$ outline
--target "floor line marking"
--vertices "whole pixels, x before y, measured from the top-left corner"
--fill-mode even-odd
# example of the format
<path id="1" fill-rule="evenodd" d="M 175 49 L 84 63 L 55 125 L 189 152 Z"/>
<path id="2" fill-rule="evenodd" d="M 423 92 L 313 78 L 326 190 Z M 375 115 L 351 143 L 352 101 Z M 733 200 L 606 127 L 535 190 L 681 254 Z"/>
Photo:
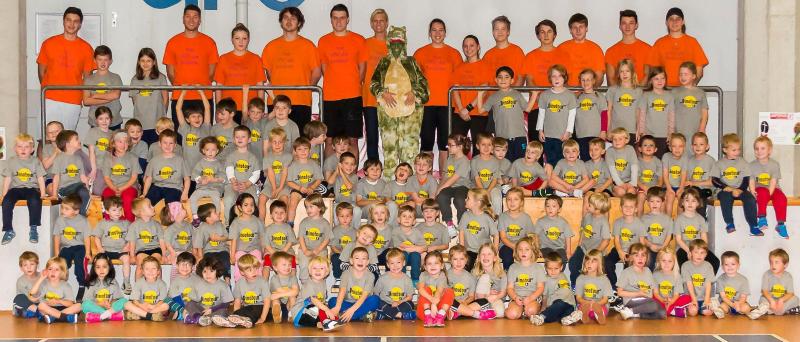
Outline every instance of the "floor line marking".
<path id="1" fill-rule="evenodd" d="M 780 341 L 784 342 L 788 342 L 789 341 L 776 334 L 771 334 L 769 335 L 779 340 Z"/>
<path id="2" fill-rule="evenodd" d="M 713 337 L 719 341 L 724 342 L 728 342 L 728 341 L 718 335 L 712 335 L 712 337 Z"/>
<path id="3" fill-rule="evenodd" d="M 783 342 L 789 341 L 775 334 L 762 333 L 714 334 L 686 333 L 688 334 L 629 334 L 625 335 L 581 334 L 559 334 L 537 335 L 507 335 L 455 336 L 451 337 L 466 338 L 507 337 L 515 338 L 528 337 L 617 337 L 621 336 L 632 337 L 669 337 L 692 336 L 710 336 L 720 341 L 729 342 L 720 336 L 771 336 Z M 123 336 L 100 336 L 82 337 L 82 340 L 90 342 L 101 339 L 196 339 L 213 339 L 218 338 L 213 336 L 198 336 L 141 336 L 137 337 Z M 225 339 L 259 339 L 298 338 L 322 338 L 326 336 L 312 335 L 276 336 L 226 336 Z M 433 335 L 391 336 L 363 335 L 365 336 L 327 336 L 331 338 L 378 338 L 382 342 L 387 342 L 389 338 L 409 338 L 438 337 Z M 0 341 L 13 340 L 26 340 L 40 342 L 52 342 L 62 340 L 73 340 L 75 337 L 50 337 L 46 338 L 36 337 L 1 337 Z"/>

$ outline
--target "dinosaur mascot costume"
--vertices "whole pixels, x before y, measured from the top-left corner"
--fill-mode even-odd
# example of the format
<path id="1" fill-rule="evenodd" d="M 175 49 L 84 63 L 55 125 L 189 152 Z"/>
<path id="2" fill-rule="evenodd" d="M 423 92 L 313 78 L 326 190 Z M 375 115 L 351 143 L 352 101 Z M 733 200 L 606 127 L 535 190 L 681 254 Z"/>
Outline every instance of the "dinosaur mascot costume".
<path id="1" fill-rule="evenodd" d="M 377 65 L 371 80 L 370 91 L 377 99 L 379 128 L 384 156 L 383 175 L 385 179 L 391 179 L 398 164 L 402 162 L 412 163 L 419 150 L 419 135 L 421 127 L 423 106 L 428 100 L 429 93 L 428 83 L 416 61 L 411 56 L 407 56 L 406 47 L 406 27 L 393 27 L 389 29 L 387 42 L 389 54 L 381 59 Z"/>

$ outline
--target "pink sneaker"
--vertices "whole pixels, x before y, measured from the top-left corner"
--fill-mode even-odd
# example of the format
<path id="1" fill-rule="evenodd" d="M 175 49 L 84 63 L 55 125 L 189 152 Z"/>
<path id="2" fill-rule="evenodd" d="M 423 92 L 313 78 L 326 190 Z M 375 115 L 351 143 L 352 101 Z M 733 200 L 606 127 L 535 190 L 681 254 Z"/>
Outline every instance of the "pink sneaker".
<path id="1" fill-rule="evenodd" d="M 88 313 L 85 315 L 85 319 L 87 323 L 97 323 L 102 321 L 101 317 L 100 319 L 100 314 L 96 313 Z"/>
<path id="2" fill-rule="evenodd" d="M 110 318 L 110 321 L 124 321 L 124 315 L 123 311 L 119 311 L 113 313 Z"/>
<path id="3" fill-rule="evenodd" d="M 445 316 L 441 314 L 437 314 L 437 315 L 434 319 L 434 326 L 439 327 L 444 327 L 445 325 Z"/>
<path id="4" fill-rule="evenodd" d="M 450 320 L 455 320 L 461 315 L 456 311 L 451 311 L 451 316 Z"/>
<path id="5" fill-rule="evenodd" d="M 491 320 L 495 318 L 496 318 L 496 312 L 492 309 L 486 309 L 488 310 L 484 310 L 480 311 L 479 315 L 479 319 L 482 320 Z"/>
<path id="6" fill-rule="evenodd" d="M 433 316 L 429 315 L 425 315 L 424 322 L 424 327 L 431 327 L 435 326 L 435 319 Z"/>

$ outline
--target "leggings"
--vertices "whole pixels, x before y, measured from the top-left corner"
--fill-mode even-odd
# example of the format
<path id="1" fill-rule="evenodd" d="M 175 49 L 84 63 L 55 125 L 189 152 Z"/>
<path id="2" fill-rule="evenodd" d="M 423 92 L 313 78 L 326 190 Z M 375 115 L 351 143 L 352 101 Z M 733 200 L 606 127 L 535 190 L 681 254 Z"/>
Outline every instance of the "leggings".
<path id="1" fill-rule="evenodd" d="M 130 222 L 134 222 L 135 218 L 134 214 L 132 212 L 132 202 L 138 195 L 137 189 L 133 187 L 129 187 L 121 192 L 120 196 L 122 203 L 124 214 L 124 219 Z M 116 196 L 113 190 L 109 188 L 105 188 L 102 194 L 102 198 L 105 199 L 109 197 Z"/>
<path id="2" fill-rule="evenodd" d="M 734 223 L 732 211 L 733 209 L 733 201 L 737 199 L 742 201 L 743 205 L 744 215 L 750 228 L 757 228 L 757 217 L 756 219 L 757 208 L 756 201 L 752 194 L 748 191 L 743 191 L 738 197 L 733 196 L 732 192 L 721 191 L 716 195 L 720 202 L 720 206 L 724 222 L 729 225 Z"/>
<path id="3" fill-rule="evenodd" d="M 686 317 L 685 310 L 683 315 L 677 315 L 675 309 L 678 308 L 683 308 L 683 309 L 691 303 L 691 296 L 687 294 L 681 294 L 675 302 L 668 307 L 666 307 L 665 303 L 655 298 L 652 298 L 657 302 L 666 310 L 666 314 L 668 315 L 680 317 Z"/>
<path id="4" fill-rule="evenodd" d="M 460 220 L 465 211 L 467 192 L 468 194 L 468 188 L 464 186 L 450 186 L 452 187 L 442 189 L 436 199 L 439 205 L 442 216 L 442 221 L 447 222 L 452 221 L 453 217 L 451 206 L 451 201 L 456 208 L 457 214 L 457 219 Z"/>
<path id="5" fill-rule="evenodd" d="M 660 303 L 652 298 L 642 297 L 637 297 L 629 300 L 625 306 L 629 308 L 642 319 L 662 319 L 666 318 L 666 312 Z"/>
<path id="6" fill-rule="evenodd" d="M 102 313 L 106 311 L 104 307 L 100 306 L 93 301 L 89 300 L 85 300 L 87 301 L 83 301 L 81 305 L 83 313 Z M 116 300 L 111 303 L 111 310 L 114 312 L 118 312 L 122 311 L 126 302 L 129 300 L 125 298 L 121 298 Z"/>
<path id="7" fill-rule="evenodd" d="M 776 187 L 771 196 L 769 193 L 769 189 L 764 187 L 756 187 L 757 199 L 757 217 L 765 217 L 768 202 L 772 201 L 773 209 L 774 209 L 777 222 L 782 223 L 786 221 L 787 205 L 787 200 L 786 196 L 781 189 Z"/>
<path id="8" fill-rule="evenodd" d="M 437 310 L 441 310 L 444 305 L 451 306 L 454 300 L 454 291 L 450 288 L 446 288 L 444 289 L 438 289 L 444 293 L 442 293 Z M 418 298 L 417 311 L 417 318 L 423 322 L 425 318 L 425 305 L 430 305 L 430 301 L 424 297 L 420 294 Z M 423 290 L 426 294 L 433 295 L 429 287 L 425 287 Z"/>
<path id="9" fill-rule="evenodd" d="M 397 314 L 400 313 L 411 312 L 415 310 L 414 306 L 412 301 L 408 301 L 402 302 L 396 307 L 392 307 L 391 303 L 388 303 L 384 301 L 381 301 L 377 310 L 378 314 L 381 319 L 386 319 L 391 320 L 395 319 Z"/>
<path id="10" fill-rule="evenodd" d="M 377 310 L 379 306 L 380 300 L 378 296 L 374 295 L 369 295 L 364 301 L 356 310 L 352 317 L 352 321 L 356 321 L 360 320 L 368 313 Z M 340 312 L 344 312 L 354 306 L 355 302 L 343 301 Z M 337 299 L 336 297 L 331 297 L 328 302 L 328 307 L 332 308 L 335 307 Z"/>
<path id="11" fill-rule="evenodd" d="M 212 307 L 208 308 L 204 306 L 199 302 L 193 300 L 185 303 L 185 307 L 186 313 L 188 317 L 193 317 L 199 318 L 206 309 L 211 309 L 211 313 L 210 316 L 222 316 L 227 317 L 227 310 L 230 303 L 222 303 Z"/>
<path id="12" fill-rule="evenodd" d="M 544 322 L 549 323 L 556 322 L 569 315 L 575 310 L 575 306 L 571 304 L 567 303 L 560 299 L 556 300 L 540 313 L 545 317 Z"/>

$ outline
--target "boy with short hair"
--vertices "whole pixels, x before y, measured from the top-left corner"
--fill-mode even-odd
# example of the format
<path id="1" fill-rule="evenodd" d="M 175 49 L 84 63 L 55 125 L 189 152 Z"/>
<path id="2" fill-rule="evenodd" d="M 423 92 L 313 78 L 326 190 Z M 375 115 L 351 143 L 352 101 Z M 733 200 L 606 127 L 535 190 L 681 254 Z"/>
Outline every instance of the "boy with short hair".
<path id="1" fill-rule="evenodd" d="M 17 317 L 28 318 L 36 317 L 37 313 L 37 305 L 38 299 L 29 295 L 36 281 L 40 278 L 40 274 L 38 270 L 39 258 L 37 254 L 31 251 L 24 251 L 19 258 L 19 265 L 22 275 L 16 280 L 16 295 L 13 302 L 12 314 Z"/>
<path id="2" fill-rule="evenodd" d="M 172 318 L 182 322 L 185 305 L 185 303 L 190 301 L 189 295 L 202 280 L 193 270 L 197 262 L 195 256 L 190 252 L 186 251 L 181 253 L 176 257 L 176 261 L 174 266 L 177 270 L 176 274 L 170 281 L 168 293 L 165 303 L 169 305 L 170 311 L 174 313 Z"/>
<path id="3" fill-rule="evenodd" d="M 650 135 L 645 135 L 640 138 L 638 148 L 641 156 L 638 162 L 639 166 L 638 174 L 636 176 L 638 180 L 638 200 L 637 209 L 640 215 L 643 213 L 643 206 L 647 196 L 646 195 L 649 189 L 655 187 L 662 187 L 664 182 L 663 176 L 663 169 L 661 161 L 656 155 L 657 147 L 656 138 Z"/>
<path id="4" fill-rule="evenodd" d="M 203 109 L 196 106 L 184 106 L 184 97 L 187 90 L 182 90 L 176 104 L 176 116 L 179 125 L 177 131 L 182 137 L 181 145 L 185 148 L 183 156 L 188 165 L 194 166 L 202 157 L 201 151 L 202 147 L 199 143 L 205 137 L 210 136 L 211 122 L 211 112 L 210 105 L 203 90 L 197 90 L 203 104 Z"/>
<path id="5" fill-rule="evenodd" d="M 258 259 L 252 255 L 245 254 L 238 259 L 237 266 L 244 277 L 236 282 L 233 291 L 234 302 L 233 307 L 233 314 L 228 316 L 228 320 L 235 325 L 250 328 L 255 324 L 261 324 L 266 321 L 269 310 L 265 305 L 271 298 L 271 294 L 268 282 L 257 273 L 261 266 Z"/>
<path id="6" fill-rule="evenodd" d="M 38 228 L 41 224 L 42 199 L 47 197 L 45 190 L 44 177 L 46 173 L 40 161 L 33 157 L 34 143 L 33 137 L 25 133 L 21 133 L 16 137 L 14 148 L 15 155 L 8 158 L 2 173 L 5 178 L 2 191 L 3 234 L 2 245 L 9 244 L 16 235 L 12 224 L 14 207 L 18 200 L 26 200 L 30 225 L 29 242 L 38 243 Z"/>
<path id="7" fill-rule="evenodd" d="M 287 179 L 287 172 L 293 158 L 292 153 L 286 149 L 286 132 L 281 128 L 273 128 L 269 133 L 268 138 L 264 140 L 269 142 L 269 146 L 265 151 L 262 164 L 264 179 L 263 186 L 260 193 L 258 207 L 259 217 L 263 219 L 267 215 L 266 205 L 269 200 L 280 200 L 287 204 L 289 200 L 289 190 L 286 185 Z"/>
<path id="8" fill-rule="evenodd" d="M 786 270 L 789 260 L 789 255 L 783 248 L 778 248 L 771 251 L 768 258 L 771 267 L 762 275 L 761 296 L 758 307 L 750 312 L 749 318 L 756 319 L 765 314 L 779 315 L 790 314 L 800 314 L 800 301 L 795 294 L 792 275 Z"/>
<path id="9" fill-rule="evenodd" d="M 751 236 L 763 236 L 764 234 L 759 228 L 757 222 L 757 209 L 755 197 L 749 190 L 750 166 L 741 156 L 741 140 L 737 134 L 729 133 L 722 136 L 722 148 L 724 156 L 717 163 L 717 173 L 711 177 L 713 185 L 720 190 L 717 194 L 720 203 L 723 219 L 726 224 L 726 231 L 730 234 L 736 230 L 732 213 L 734 200 L 741 200 L 745 218 L 749 226 Z"/>
<path id="10" fill-rule="evenodd" d="M 503 183 L 507 184 L 511 178 L 509 174 L 510 169 L 512 164 L 511 160 L 505 158 L 509 148 L 508 140 L 501 138 L 493 138 L 493 155 L 497 158 L 500 163 L 500 169 L 503 175 Z"/>
<path id="11" fill-rule="evenodd" d="M 559 254 L 562 261 L 570 258 L 573 252 L 571 238 L 575 235 L 569 224 L 563 217 L 559 215 L 563 202 L 562 198 L 556 195 L 549 195 L 545 201 L 545 216 L 538 219 L 534 226 L 534 232 L 539 238 L 541 254 L 546 255 L 551 252 L 555 252 Z"/>
<path id="12" fill-rule="evenodd" d="M 219 156 L 219 158 L 224 160 L 233 149 L 232 145 L 228 147 L 229 143 L 233 141 L 233 131 L 236 126 L 236 124 L 233 118 L 236 112 L 237 108 L 235 101 L 231 98 L 223 98 L 216 104 L 215 123 L 211 128 L 210 135 L 216 137 L 220 144 L 221 150 Z"/>
<path id="13" fill-rule="evenodd" d="M 537 161 L 541 158 L 543 151 L 543 145 L 537 141 L 530 141 L 525 152 L 525 156 L 513 162 L 510 170 L 511 184 L 515 187 L 520 187 L 526 197 L 544 197 L 552 193 L 552 190 L 548 188 L 548 183 L 552 169 L 551 164 L 545 164 L 544 167 Z"/>
<path id="14" fill-rule="evenodd" d="M 143 127 L 140 121 L 134 118 L 126 121 L 123 128 L 130 138 L 131 139 L 130 146 L 130 153 L 134 154 L 138 159 L 141 171 L 139 175 L 139 183 L 142 183 L 142 172 L 146 169 L 148 162 L 148 144 L 142 139 L 143 133 Z"/>
<path id="15" fill-rule="evenodd" d="M 277 95 L 273 101 L 273 108 L 274 118 L 266 123 L 265 122 L 264 131 L 268 132 L 275 128 L 282 128 L 286 134 L 286 141 L 290 143 L 301 136 L 297 124 L 289 118 L 292 108 L 291 102 L 290 98 L 285 95 Z M 264 141 L 264 151 L 268 148 L 269 141 Z M 308 136 L 310 140 L 312 136 Z"/>
<path id="16" fill-rule="evenodd" d="M 343 153 L 349 151 L 350 145 L 350 139 L 345 136 L 338 136 L 332 138 L 333 148 L 334 153 L 326 157 L 323 164 L 323 171 L 325 175 L 325 179 L 327 179 L 335 172 L 338 165 L 339 165 L 340 159 Z M 333 182 L 328 182 L 331 184 Z"/>
<path id="17" fill-rule="evenodd" d="M 525 148 L 527 143 L 527 136 L 525 132 L 525 124 L 523 116 L 523 112 L 529 112 L 534 108 L 536 96 L 531 97 L 527 102 L 520 92 L 510 87 L 515 84 L 514 75 L 514 70 L 507 66 L 500 66 L 495 73 L 495 80 L 500 90 L 494 93 L 487 99 L 483 101 L 484 95 L 483 91 L 479 92 L 478 97 L 478 112 L 485 112 L 492 110 L 496 136 L 508 140 L 508 151 L 506 158 L 513 161 L 523 157 Z"/>
<path id="18" fill-rule="evenodd" d="M 614 184 L 612 192 L 615 197 L 622 197 L 625 193 L 635 194 L 637 189 L 637 180 L 636 176 L 639 168 L 637 156 L 633 148 L 628 144 L 630 136 L 624 127 L 619 127 L 612 130 L 609 135 L 612 142 L 612 148 L 606 150 L 606 160 L 611 178 Z"/>
<path id="19" fill-rule="evenodd" d="M 700 239 L 696 239 L 689 242 L 690 256 L 688 261 L 680 265 L 681 276 L 686 285 L 686 290 L 692 299 L 692 302 L 689 307 L 689 316 L 695 316 L 699 314 L 706 316 L 712 315 L 711 308 L 712 284 L 715 273 L 711 264 L 705 260 L 708 252 L 708 246 L 705 240 Z"/>
<path id="20" fill-rule="evenodd" d="M 673 133 L 669 138 L 669 143 L 670 151 L 662 156 L 661 162 L 663 166 L 663 173 L 664 185 L 666 189 L 665 212 L 670 215 L 673 213 L 673 205 L 675 200 L 680 197 L 684 190 L 686 183 L 688 159 L 686 154 L 684 153 L 686 144 L 686 137 L 680 133 Z"/>
<path id="21" fill-rule="evenodd" d="M 225 191 L 223 196 L 224 208 L 224 214 L 227 218 L 231 218 L 236 215 L 230 215 L 231 209 L 241 194 L 246 193 L 251 194 L 254 199 L 258 197 L 255 184 L 260 178 L 262 166 L 261 164 L 262 160 L 251 153 L 249 149 L 250 134 L 251 130 L 246 126 L 241 125 L 234 128 L 233 135 L 234 148 L 227 156 L 224 163 L 226 177 L 228 181 L 225 187 Z"/>
<path id="22" fill-rule="evenodd" d="M 746 315 L 750 313 L 752 309 L 748 303 L 747 298 L 750 294 L 749 281 L 745 276 L 739 273 L 740 261 L 738 253 L 731 251 L 726 251 L 721 255 L 723 274 L 716 279 L 718 295 L 711 298 L 711 303 L 710 307 L 715 316 L 719 319 L 724 318 L 726 314 L 739 314 Z"/>
<path id="23" fill-rule="evenodd" d="M 90 194 L 87 187 L 90 185 L 90 180 L 86 175 L 83 159 L 76 153 L 81 150 L 81 143 L 77 132 L 70 130 L 63 130 L 56 138 L 56 145 L 62 153 L 59 153 L 53 163 L 53 188 L 59 199 L 71 195 L 76 195 L 80 197 L 81 201 L 80 214 L 86 217 L 86 212 L 90 198 Z"/>
<path id="24" fill-rule="evenodd" d="M 111 149 L 112 135 L 112 131 L 110 127 L 111 116 L 112 114 L 109 108 L 105 106 L 100 106 L 89 116 L 94 116 L 96 120 L 95 124 L 96 126 L 89 129 L 86 134 L 81 137 L 81 141 L 87 152 L 89 159 L 90 170 L 88 176 L 89 179 L 97 179 L 101 181 L 95 183 L 92 190 L 94 195 L 101 195 L 105 187 L 103 180 L 103 174 L 99 167 L 104 159 Z"/>
<path id="25" fill-rule="evenodd" d="M 435 199 L 437 194 L 438 184 L 437 180 L 431 175 L 433 164 L 433 158 L 431 154 L 425 153 L 419 153 L 414 160 L 414 177 L 410 181 L 417 194 L 415 201 L 415 203 L 418 209 L 418 215 L 421 213 L 422 205 L 425 200 L 430 199 Z"/>
<path id="26" fill-rule="evenodd" d="M 412 203 L 416 203 L 416 191 L 413 187 L 413 184 L 408 180 L 414 175 L 411 166 L 406 162 L 401 162 L 395 169 L 395 176 L 393 181 L 387 182 L 384 188 L 384 195 L 387 199 L 387 205 L 389 213 L 389 222 L 393 222 L 397 220 L 398 208 L 409 202 Z"/>
<path id="27" fill-rule="evenodd" d="M 573 294 L 570 282 L 563 272 L 564 266 L 564 260 L 558 253 L 550 252 L 545 255 L 545 260 L 544 264 L 547 276 L 544 282 L 543 304 L 543 309 L 540 314 L 531 316 L 530 320 L 532 324 L 539 326 L 545 323 L 549 323 L 560 321 L 562 325 L 567 326 L 572 325 L 582 320 L 582 312 L 576 309 L 575 295 Z"/>
<path id="28" fill-rule="evenodd" d="M 579 144 L 574 140 L 570 139 L 562 144 L 562 153 L 564 158 L 557 162 L 550 177 L 549 185 L 555 190 L 556 195 L 567 197 L 571 196 L 579 198 L 594 185 L 594 179 L 589 176 L 583 161 L 579 159 Z"/>
<path id="29" fill-rule="evenodd" d="M 293 226 L 297 207 L 301 200 L 318 191 L 323 176 L 322 171 L 318 163 L 310 159 L 310 152 L 312 145 L 308 139 L 301 137 L 296 139 L 292 145 L 295 155 L 295 157 L 288 169 L 286 178 L 287 186 L 290 190 L 288 212 L 288 222 L 290 226 Z"/>
<path id="30" fill-rule="evenodd" d="M 210 199 L 211 203 L 218 205 L 224 192 L 224 184 L 227 177 L 225 168 L 222 162 L 217 157 L 220 151 L 219 142 L 213 137 L 208 136 L 203 138 L 196 144 L 202 152 L 203 158 L 197 161 L 193 166 L 191 173 L 192 180 L 196 185 L 195 189 L 190 197 L 190 208 L 192 215 L 192 225 L 196 228 L 200 223 L 198 216 L 198 203 L 201 198 L 206 197 Z"/>
<path id="31" fill-rule="evenodd" d="M 609 167 L 604 158 L 606 150 L 605 147 L 606 141 L 600 138 L 595 138 L 590 140 L 588 145 L 590 160 L 585 162 L 585 166 L 589 175 L 595 182 L 594 186 L 587 191 L 584 197 L 585 199 L 583 208 L 588 208 L 588 199 L 593 193 L 604 192 L 610 196 L 614 196 L 608 188 L 613 184 L 613 180 L 610 175 Z"/>
<path id="32" fill-rule="evenodd" d="M 290 254 L 292 268 L 296 268 L 296 263 L 292 246 L 298 242 L 294 230 L 286 223 L 287 217 L 287 204 L 281 200 L 275 200 L 270 205 L 269 209 L 272 223 L 266 226 L 262 241 L 262 245 L 264 249 L 264 260 L 263 275 L 265 279 L 269 280 L 270 276 L 270 270 L 274 263 L 272 256 L 280 252 Z"/>
<path id="33" fill-rule="evenodd" d="M 91 254 L 90 247 L 89 224 L 85 217 L 79 214 L 79 210 L 81 203 L 80 197 L 73 195 L 64 198 L 61 203 L 60 210 L 60 216 L 56 220 L 53 227 L 53 250 L 58 252 L 58 256 L 65 259 L 66 263 L 68 269 L 74 265 L 74 273 L 79 284 L 79 288 L 76 301 L 81 301 L 87 284 L 86 279 L 86 266 L 85 261 L 90 258 Z"/>
<path id="34" fill-rule="evenodd" d="M 341 202 L 336 206 L 335 213 L 338 224 L 332 230 L 332 236 L 330 245 L 331 251 L 330 259 L 334 278 L 338 280 L 341 276 L 342 272 L 341 266 L 342 262 L 341 258 L 341 254 L 344 248 L 349 244 L 354 243 L 356 236 L 356 232 L 352 224 L 354 217 L 354 206 L 348 202 Z"/>
<path id="35" fill-rule="evenodd" d="M 310 151 L 311 149 L 310 157 L 314 162 L 319 163 L 321 156 L 321 146 L 325 141 L 327 137 L 327 125 L 320 121 L 312 121 L 307 123 L 303 129 L 303 134 L 308 140 L 311 146 Z"/>
<path id="36" fill-rule="evenodd" d="M 299 291 L 299 283 L 296 275 L 292 272 L 291 261 L 294 257 L 289 254 L 284 252 L 276 252 L 271 257 L 272 267 L 276 274 L 269 279 L 269 283 L 271 310 L 270 309 L 274 323 L 280 323 L 283 317 L 288 315 L 288 309 L 295 305 Z"/>
<path id="37" fill-rule="evenodd" d="M 108 219 L 104 219 L 97 223 L 96 227 L 87 232 L 89 236 L 93 237 L 93 244 L 95 247 L 94 254 L 105 253 L 112 260 L 118 260 L 122 261 L 123 279 L 123 292 L 127 295 L 131 294 L 130 270 L 131 272 L 130 264 L 131 260 L 128 249 L 128 244 L 126 240 L 129 224 L 127 220 L 122 219 L 123 207 L 122 200 L 117 195 L 103 199 L 103 206 Z"/>
<path id="38" fill-rule="evenodd" d="M 121 90 L 83 90 L 83 106 L 89 106 L 89 113 L 93 113 L 97 110 L 98 106 L 104 106 L 110 109 L 110 113 L 111 117 L 110 126 L 113 131 L 119 129 L 122 123 L 122 117 L 120 116 L 121 106 L 119 99 L 121 94 Z M 82 84 L 89 86 L 119 86 L 123 85 L 122 81 L 119 75 L 108 70 L 113 61 L 111 49 L 105 45 L 100 45 L 95 48 L 94 53 L 94 58 L 97 68 L 94 73 L 85 77 Z M 92 127 L 96 126 L 95 118 L 89 115 L 88 120 L 88 124 Z"/>
<path id="39" fill-rule="evenodd" d="M 646 194 L 646 198 L 650 211 L 648 214 L 642 215 L 641 220 L 643 222 L 645 229 L 643 242 L 650 252 L 648 267 L 653 271 L 655 268 L 657 256 L 659 252 L 670 244 L 672 233 L 673 221 L 671 215 L 665 213 L 664 201 L 665 197 L 665 189 L 658 187 L 651 187 Z"/>
<path id="40" fill-rule="evenodd" d="M 259 97 L 255 97 L 247 101 L 247 110 L 241 123 L 250 129 L 250 150 L 256 157 L 260 158 L 264 157 L 265 145 L 268 145 L 268 134 L 269 130 L 265 128 L 268 120 L 264 116 L 266 107 L 263 99 Z"/>
<path id="41" fill-rule="evenodd" d="M 190 173 L 184 159 L 180 156 L 175 154 L 174 150 L 177 139 L 177 134 L 171 130 L 164 130 L 159 136 L 159 144 L 162 150 L 162 154 L 154 157 L 149 163 L 144 174 L 144 184 L 142 192 L 146 198 L 150 200 L 151 204 L 156 204 L 164 198 L 165 204 L 180 201 L 188 200 L 188 193 L 190 185 Z"/>
<path id="42" fill-rule="evenodd" d="M 328 183 L 333 188 L 328 190 L 333 192 L 336 204 L 347 203 L 351 205 L 351 219 L 355 219 L 354 225 L 360 225 L 361 215 L 361 208 L 356 205 L 356 193 L 358 181 L 358 177 L 355 171 L 356 167 L 356 157 L 351 153 L 345 149 L 343 153 L 338 157 L 336 166 L 331 174 L 326 177 Z M 345 139 L 344 141 L 349 143 L 349 139 Z M 334 274 L 336 274 L 335 265 L 334 267 Z M 339 146 L 335 148 L 340 148 L 343 146 Z M 335 157 L 333 154 L 331 157 Z"/>
<path id="43" fill-rule="evenodd" d="M 369 212 L 371 207 L 375 204 L 387 202 L 387 198 L 383 196 L 386 183 L 381 177 L 383 172 L 382 163 L 377 159 L 369 159 L 365 161 L 363 168 L 365 175 L 356 185 L 356 203 L 361 209 L 362 215 Z"/>

